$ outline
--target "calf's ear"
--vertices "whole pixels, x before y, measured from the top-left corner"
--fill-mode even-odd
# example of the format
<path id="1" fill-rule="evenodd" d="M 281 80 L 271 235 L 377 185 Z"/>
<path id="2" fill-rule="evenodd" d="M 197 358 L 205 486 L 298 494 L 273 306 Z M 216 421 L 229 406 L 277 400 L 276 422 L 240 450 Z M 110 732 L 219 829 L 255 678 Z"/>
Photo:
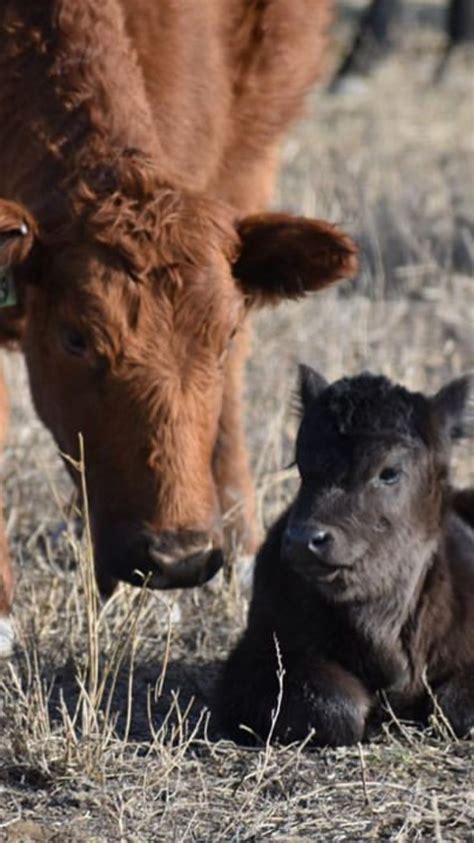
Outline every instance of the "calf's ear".
<path id="1" fill-rule="evenodd" d="M 474 372 L 473 372 L 453 380 L 445 386 L 437 393 L 431 399 L 435 417 L 444 435 L 449 438 L 454 439 L 474 437 Z"/>
<path id="2" fill-rule="evenodd" d="M 249 303 L 258 305 L 275 304 L 283 299 L 294 299 L 304 296 L 308 292 L 318 290 L 340 279 L 355 276 L 358 266 L 357 247 L 353 240 L 334 226 L 326 222 L 276 213 L 267 213 L 244 218 L 237 226 L 240 243 L 240 251 L 233 267 L 233 273 Z"/>
<path id="3" fill-rule="evenodd" d="M 299 395 L 303 409 L 308 406 L 310 402 L 316 398 L 329 384 L 326 380 L 319 372 L 304 364 L 300 364 L 298 368 Z"/>

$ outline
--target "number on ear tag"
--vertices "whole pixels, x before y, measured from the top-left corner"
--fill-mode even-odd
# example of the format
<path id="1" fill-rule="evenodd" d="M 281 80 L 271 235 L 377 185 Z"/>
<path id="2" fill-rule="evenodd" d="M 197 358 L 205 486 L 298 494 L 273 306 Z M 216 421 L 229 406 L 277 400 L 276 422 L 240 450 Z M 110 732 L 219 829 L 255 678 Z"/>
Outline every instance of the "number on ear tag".
<path id="1" fill-rule="evenodd" d="M 13 273 L 10 268 L 0 267 L 0 308 L 10 307 L 17 304 L 16 288 Z"/>

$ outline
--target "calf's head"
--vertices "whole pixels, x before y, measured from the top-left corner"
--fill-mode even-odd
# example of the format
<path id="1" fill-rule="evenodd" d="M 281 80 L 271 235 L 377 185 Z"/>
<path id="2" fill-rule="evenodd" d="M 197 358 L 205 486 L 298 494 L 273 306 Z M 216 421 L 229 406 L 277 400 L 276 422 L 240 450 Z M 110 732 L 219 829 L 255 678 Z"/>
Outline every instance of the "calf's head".
<path id="1" fill-rule="evenodd" d="M 432 397 L 410 392 L 382 377 L 366 373 L 329 384 L 310 367 L 301 367 L 301 389 L 302 418 L 296 444 L 296 459 L 301 478 L 301 487 L 291 511 L 283 542 L 283 553 L 296 570 L 328 598 L 337 602 L 377 599 L 395 592 L 400 585 L 414 588 L 440 537 L 448 494 L 449 455 L 453 439 L 474 434 L 474 376 L 468 375 L 453 381 Z"/>
<path id="2" fill-rule="evenodd" d="M 14 274 L 24 317 L 23 340 L 35 406 L 65 455 L 78 458 L 78 433 L 83 435 L 88 492 L 99 582 L 105 592 L 116 578 L 161 588 L 197 585 L 212 576 L 222 563 L 221 522 L 212 464 L 218 437 L 228 350 L 249 306 L 298 297 L 356 271 L 355 247 L 350 239 L 328 224 L 280 215 L 261 215 L 235 223 L 228 209 L 208 200 L 165 189 L 138 195 L 119 189 L 107 196 L 84 199 L 81 214 L 76 213 L 74 225 L 45 232 L 22 206 L 0 200 L 0 264 Z"/>

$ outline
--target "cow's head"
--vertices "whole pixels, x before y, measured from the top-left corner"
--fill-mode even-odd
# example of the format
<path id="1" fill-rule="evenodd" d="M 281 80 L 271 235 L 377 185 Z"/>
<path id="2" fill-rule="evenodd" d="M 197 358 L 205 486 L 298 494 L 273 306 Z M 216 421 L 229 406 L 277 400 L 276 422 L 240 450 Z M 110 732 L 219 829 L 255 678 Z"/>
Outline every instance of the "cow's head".
<path id="1" fill-rule="evenodd" d="M 212 466 L 217 441 L 228 350 L 250 307 L 297 297 L 354 273 L 357 261 L 353 242 L 330 224 L 282 215 L 264 214 L 235 222 L 228 209 L 210 201 L 165 189 L 137 197 L 119 189 L 104 197 L 82 195 L 82 210 L 75 225 L 46 235 L 25 208 L 0 201 L 0 264 L 14 275 L 25 315 L 23 340 L 35 406 L 65 455 L 78 457 L 78 433 L 84 438 L 87 483 L 99 581 L 105 592 L 115 578 L 162 588 L 195 585 L 211 577 L 222 563 L 221 520 Z"/>
<path id="2" fill-rule="evenodd" d="M 284 553 L 290 564 L 314 587 L 335 602 L 355 601 L 358 605 L 382 598 L 389 602 L 398 602 L 399 609 L 406 607 L 440 540 L 450 496 L 449 481 L 450 450 L 453 439 L 474 434 L 473 416 L 474 376 L 467 375 L 453 381 L 432 397 L 409 391 L 383 377 L 366 373 L 329 384 L 309 367 L 302 367 L 301 392 L 303 415 L 297 440 L 296 459 L 301 477 L 301 486 L 291 511 L 284 541 Z"/>

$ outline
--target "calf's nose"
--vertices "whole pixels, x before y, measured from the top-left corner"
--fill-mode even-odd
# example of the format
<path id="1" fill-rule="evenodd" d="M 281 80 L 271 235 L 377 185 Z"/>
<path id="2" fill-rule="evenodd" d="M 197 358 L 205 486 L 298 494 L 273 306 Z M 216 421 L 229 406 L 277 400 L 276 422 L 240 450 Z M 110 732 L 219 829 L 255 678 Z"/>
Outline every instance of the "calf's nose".
<path id="1" fill-rule="evenodd" d="M 306 559 L 310 561 L 317 559 L 324 561 L 327 556 L 328 552 L 333 540 L 333 537 L 330 531 L 313 525 L 302 525 L 294 524 L 287 527 L 284 537 L 284 552 L 292 558 Z"/>
<path id="2" fill-rule="evenodd" d="M 328 547 L 332 540 L 331 532 L 321 529 L 317 529 L 309 536 L 308 547 L 313 554 L 318 555 L 322 553 Z"/>

